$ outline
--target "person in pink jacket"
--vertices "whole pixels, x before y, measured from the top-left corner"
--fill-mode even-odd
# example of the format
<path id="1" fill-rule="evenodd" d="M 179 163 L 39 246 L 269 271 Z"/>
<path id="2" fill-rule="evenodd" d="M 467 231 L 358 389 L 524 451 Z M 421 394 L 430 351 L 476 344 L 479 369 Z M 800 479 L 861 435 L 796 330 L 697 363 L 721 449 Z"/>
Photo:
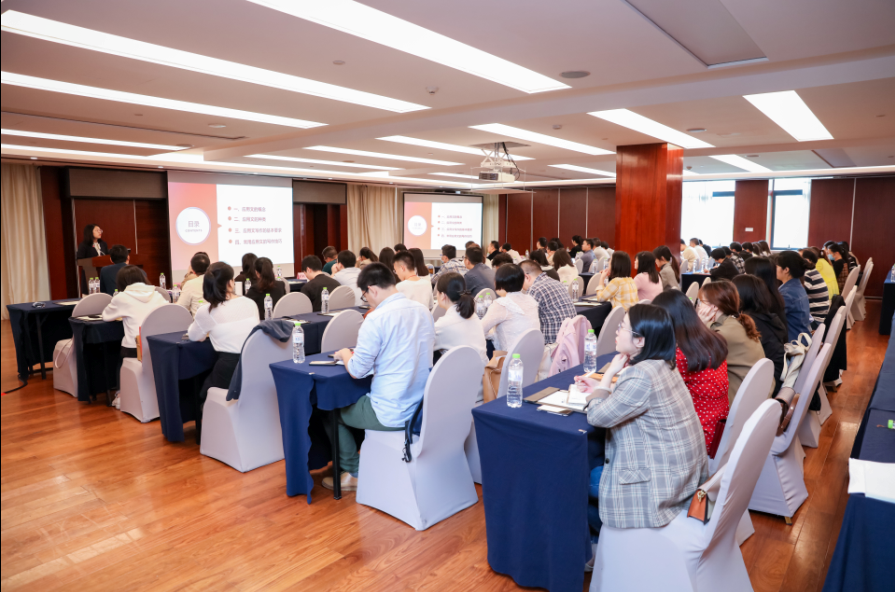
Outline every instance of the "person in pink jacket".
<path id="1" fill-rule="evenodd" d="M 638 253 L 635 259 L 634 266 L 638 272 L 633 281 L 637 287 L 639 300 L 647 300 L 651 301 L 663 291 L 663 286 L 657 268 L 655 255 L 651 252 L 647 251 L 643 251 Z"/>

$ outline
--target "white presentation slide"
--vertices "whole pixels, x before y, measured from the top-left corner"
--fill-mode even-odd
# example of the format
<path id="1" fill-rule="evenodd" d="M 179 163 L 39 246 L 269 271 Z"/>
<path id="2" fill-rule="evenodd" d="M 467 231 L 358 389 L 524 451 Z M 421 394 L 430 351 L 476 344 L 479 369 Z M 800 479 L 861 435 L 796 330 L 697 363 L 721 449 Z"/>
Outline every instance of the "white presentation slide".
<path id="1" fill-rule="evenodd" d="M 435 194 L 414 194 L 404 193 L 404 244 L 409 248 L 420 248 L 426 256 L 439 256 L 443 245 L 450 244 L 462 251 L 466 242 L 471 241 L 482 244 L 482 198 L 478 196 L 450 196 Z"/>

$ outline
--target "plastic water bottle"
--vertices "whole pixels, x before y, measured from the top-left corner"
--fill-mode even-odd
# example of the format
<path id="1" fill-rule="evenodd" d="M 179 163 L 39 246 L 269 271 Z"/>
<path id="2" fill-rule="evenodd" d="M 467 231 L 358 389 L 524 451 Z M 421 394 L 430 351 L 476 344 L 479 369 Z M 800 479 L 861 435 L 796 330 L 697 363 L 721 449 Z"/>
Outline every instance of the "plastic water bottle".
<path id="1" fill-rule="evenodd" d="M 573 303 L 579 301 L 579 291 L 580 287 L 577 278 L 573 283 L 571 287 L 571 295 Z"/>
<path id="2" fill-rule="evenodd" d="M 272 316 L 273 308 L 273 302 L 270 294 L 266 294 L 264 301 L 265 320 L 271 320 Z"/>
<path id="3" fill-rule="evenodd" d="M 283 277 L 280 265 L 277 268 L 277 279 L 282 281 Z"/>
<path id="4" fill-rule="evenodd" d="M 99 279 L 94 277 L 91 281 L 90 293 L 93 294 L 99 293 L 100 289 L 99 284 Z"/>
<path id="5" fill-rule="evenodd" d="M 508 389 L 506 397 L 508 406 L 512 408 L 518 408 L 522 406 L 523 363 L 519 354 L 513 354 L 513 358 L 510 363 L 508 369 Z"/>
<path id="6" fill-rule="evenodd" d="M 172 302 L 176 303 L 179 299 L 180 295 L 181 292 L 179 287 L 175 284 L 173 287 L 172 292 Z"/>
<path id="7" fill-rule="evenodd" d="M 159 282 L 159 286 L 164 290 L 166 289 L 166 279 L 164 273 L 160 274 Z"/>
<path id="8" fill-rule="evenodd" d="M 585 337 L 584 348 L 585 352 L 584 369 L 584 373 L 591 373 L 597 371 L 597 337 L 593 329 L 590 329 Z"/>
<path id="9" fill-rule="evenodd" d="M 292 333 L 293 355 L 293 361 L 295 364 L 304 363 L 305 359 L 304 342 L 304 334 L 300 322 L 295 322 Z"/>
<path id="10" fill-rule="evenodd" d="M 323 288 L 321 295 L 321 313 L 329 313 L 329 293 L 327 288 Z"/>
<path id="11" fill-rule="evenodd" d="M 475 304 L 475 312 L 479 319 L 482 319 L 485 315 L 487 311 L 487 307 L 486 307 L 484 298 L 477 296 Z"/>
<path id="12" fill-rule="evenodd" d="M 247 293 L 251 287 L 251 283 L 249 279 L 246 279 L 244 285 L 244 293 Z"/>
<path id="13" fill-rule="evenodd" d="M 119 294 L 119 290 L 117 289 L 115 289 L 113 294 L 113 298 Z"/>

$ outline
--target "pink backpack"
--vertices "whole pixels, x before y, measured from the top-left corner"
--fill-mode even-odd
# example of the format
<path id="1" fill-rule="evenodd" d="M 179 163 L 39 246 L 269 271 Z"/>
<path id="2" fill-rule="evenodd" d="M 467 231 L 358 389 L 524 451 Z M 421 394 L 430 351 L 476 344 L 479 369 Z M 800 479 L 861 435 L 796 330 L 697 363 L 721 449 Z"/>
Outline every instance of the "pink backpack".
<path id="1" fill-rule="evenodd" d="M 585 338 L 591 326 L 587 319 L 581 315 L 576 315 L 575 317 L 564 320 L 557 337 L 556 347 L 552 354 L 552 361 L 549 374 L 551 376 L 574 367 L 583 363 L 584 357 L 584 344 Z"/>

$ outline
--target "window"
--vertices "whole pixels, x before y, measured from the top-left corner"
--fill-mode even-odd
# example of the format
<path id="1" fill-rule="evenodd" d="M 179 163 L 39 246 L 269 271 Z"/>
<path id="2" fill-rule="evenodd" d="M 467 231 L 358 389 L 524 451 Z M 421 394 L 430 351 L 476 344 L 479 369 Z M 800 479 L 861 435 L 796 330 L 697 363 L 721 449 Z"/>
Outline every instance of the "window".
<path id="1" fill-rule="evenodd" d="M 694 237 L 713 247 L 730 244 L 733 239 L 734 199 L 735 181 L 692 181 L 683 183 L 681 237 L 685 242 Z"/>
<path id="2" fill-rule="evenodd" d="M 774 179 L 772 187 L 773 213 L 772 228 L 773 228 L 771 245 L 772 249 L 799 249 L 808 246 L 808 230 L 809 224 L 811 179 Z"/>

